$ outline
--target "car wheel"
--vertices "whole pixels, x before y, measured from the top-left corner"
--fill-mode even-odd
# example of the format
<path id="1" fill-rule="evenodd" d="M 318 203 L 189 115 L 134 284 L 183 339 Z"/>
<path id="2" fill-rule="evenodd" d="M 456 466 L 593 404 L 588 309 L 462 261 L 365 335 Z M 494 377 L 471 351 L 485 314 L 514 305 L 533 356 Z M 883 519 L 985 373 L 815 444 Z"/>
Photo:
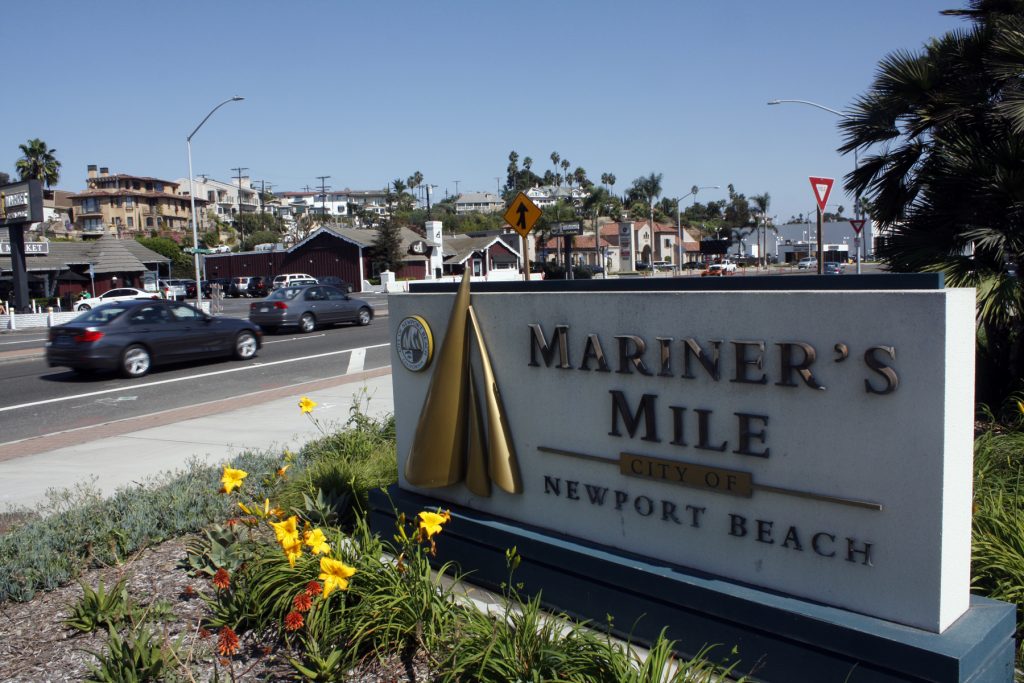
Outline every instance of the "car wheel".
<path id="1" fill-rule="evenodd" d="M 234 351 L 235 358 L 242 360 L 247 360 L 255 356 L 258 348 L 256 337 L 251 331 L 244 330 L 236 336 Z"/>
<path id="2" fill-rule="evenodd" d="M 312 313 L 304 313 L 301 317 L 299 323 L 300 332 L 307 333 L 314 331 L 316 327 L 316 320 Z"/>
<path id="3" fill-rule="evenodd" d="M 135 378 L 144 376 L 149 370 L 151 365 L 151 357 L 149 352 L 145 347 L 135 344 L 126 348 L 122 354 L 121 361 L 121 374 L 128 378 Z"/>
<path id="4" fill-rule="evenodd" d="M 91 310 L 91 306 L 87 304 L 82 304 L 75 310 L 82 311 L 86 311 Z"/>
<path id="5" fill-rule="evenodd" d="M 365 326 L 369 324 L 372 318 L 370 310 L 364 307 L 359 309 L 357 320 L 357 324 L 361 326 Z"/>

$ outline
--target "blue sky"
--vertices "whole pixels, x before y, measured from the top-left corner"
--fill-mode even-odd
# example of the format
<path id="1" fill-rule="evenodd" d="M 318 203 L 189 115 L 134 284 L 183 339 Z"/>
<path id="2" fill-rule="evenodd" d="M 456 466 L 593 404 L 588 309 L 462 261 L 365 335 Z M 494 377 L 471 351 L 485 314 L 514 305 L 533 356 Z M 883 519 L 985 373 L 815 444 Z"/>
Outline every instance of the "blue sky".
<path id="1" fill-rule="evenodd" d="M 194 171 L 228 181 L 239 165 L 277 190 L 299 190 L 327 174 L 330 188 L 371 189 L 420 170 L 439 196 L 457 191 L 496 190 L 513 148 L 543 174 L 553 150 L 598 181 L 603 172 L 615 173 L 620 194 L 641 174 L 662 173 L 665 196 L 683 196 L 694 185 L 723 187 L 700 192 L 699 201 L 723 198 L 729 183 L 748 196 L 768 191 L 778 222 L 815 208 L 808 175 L 836 177 L 830 208 L 853 204 L 840 185 L 854 159 L 837 155 L 839 117 L 803 104 L 765 105 L 769 99 L 804 99 L 842 110 L 870 85 L 879 59 L 893 50 L 917 50 L 928 39 L 965 24 L 959 18 L 939 16 L 939 10 L 962 6 L 962 0 L 733 0 L 497 2 L 457 0 L 439 2 L 180 2 L 163 4 L 108 0 L 5 3 L 0 30 L 6 73 L 0 128 L 0 169 L 13 174 L 19 144 L 37 136 L 56 149 L 62 168 L 61 189 L 82 190 L 88 163 L 122 172 L 171 179 L 188 176 L 185 138 L 215 104 L 237 93 L 247 99 L 220 109 L 193 139 Z"/>

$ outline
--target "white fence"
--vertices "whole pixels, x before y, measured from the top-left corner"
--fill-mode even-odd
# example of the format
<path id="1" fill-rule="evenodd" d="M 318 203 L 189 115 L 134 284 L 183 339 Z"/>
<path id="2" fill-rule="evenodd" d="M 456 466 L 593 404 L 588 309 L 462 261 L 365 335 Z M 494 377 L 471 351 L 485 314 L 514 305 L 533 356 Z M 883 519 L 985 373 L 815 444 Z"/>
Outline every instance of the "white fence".
<path id="1" fill-rule="evenodd" d="M 11 330 L 37 328 L 46 328 L 65 323 L 78 316 L 81 312 L 66 311 L 50 311 L 45 312 L 18 314 L 0 314 L 0 330 Z M 201 308 L 205 313 L 210 313 L 210 300 L 203 299 Z"/>
<path id="2" fill-rule="evenodd" d="M 426 283 L 451 282 L 456 283 L 462 282 L 462 275 L 452 275 L 420 280 L 408 280 L 396 281 L 392 272 L 384 271 L 381 275 L 381 285 L 373 286 L 364 280 L 363 291 L 386 292 L 390 293 L 399 292 L 408 292 L 411 284 Z M 471 282 L 496 282 L 519 281 L 523 280 L 523 274 L 515 269 L 493 269 L 483 276 L 471 276 Z M 534 272 L 530 276 L 533 281 L 543 279 L 543 274 Z"/>

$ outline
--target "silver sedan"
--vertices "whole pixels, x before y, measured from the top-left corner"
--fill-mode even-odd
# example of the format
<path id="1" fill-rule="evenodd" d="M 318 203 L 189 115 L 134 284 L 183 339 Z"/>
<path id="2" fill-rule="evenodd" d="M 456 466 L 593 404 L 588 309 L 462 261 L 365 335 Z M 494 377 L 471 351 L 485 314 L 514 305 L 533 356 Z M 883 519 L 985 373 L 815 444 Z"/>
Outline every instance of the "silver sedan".
<path id="1" fill-rule="evenodd" d="M 281 327 L 296 326 L 303 332 L 311 332 L 319 326 L 340 323 L 353 323 L 359 325 L 367 325 L 372 321 L 374 313 L 372 306 L 366 301 L 350 297 L 347 293 L 335 287 L 324 285 L 306 285 L 280 288 L 264 299 L 250 304 L 249 320 L 270 333 Z"/>

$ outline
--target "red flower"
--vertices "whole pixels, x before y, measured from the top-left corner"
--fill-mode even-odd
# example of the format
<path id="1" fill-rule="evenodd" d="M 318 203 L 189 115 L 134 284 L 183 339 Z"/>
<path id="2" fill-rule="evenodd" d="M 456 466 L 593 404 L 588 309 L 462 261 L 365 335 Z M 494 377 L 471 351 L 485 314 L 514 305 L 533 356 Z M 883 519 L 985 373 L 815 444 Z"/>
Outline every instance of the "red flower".
<path id="1" fill-rule="evenodd" d="M 312 597 L 316 596 L 322 593 L 322 586 L 319 582 L 315 581 L 310 581 L 307 585 L 305 590 L 306 594 Z"/>
<path id="2" fill-rule="evenodd" d="M 310 596 L 307 592 L 300 592 L 293 600 L 293 606 L 296 612 L 306 612 L 310 610 L 312 605 L 312 600 Z"/>
<path id="3" fill-rule="evenodd" d="M 239 520 L 236 518 L 231 518 L 227 520 L 226 521 L 226 526 L 230 528 L 235 526 L 236 525 L 237 525 Z"/>
<path id="4" fill-rule="evenodd" d="M 236 654 L 240 648 L 239 638 L 231 628 L 225 626 L 220 629 L 218 635 L 218 652 L 223 656 L 230 656 Z"/>
<path id="5" fill-rule="evenodd" d="M 223 568 L 218 568 L 212 580 L 214 586 L 219 589 L 226 590 L 230 587 L 230 574 Z"/>
<path id="6" fill-rule="evenodd" d="M 303 615 L 296 611 L 292 611 L 287 614 L 284 621 L 285 629 L 289 631 L 296 631 L 304 625 Z"/>
<path id="7" fill-rule="evenodd" d="M 200 627 L 198 631 L 198 635 L 201 639 L 205 639 L 211 636 L 211 632 L 204 627 Z"/>
<path id="8" fill-rule="evenodd" d="M 191 597 L 195 595 L 195 589 L 190 585 L 186 585 L 183 589 L 183 594 L 187 597 Z"/>

